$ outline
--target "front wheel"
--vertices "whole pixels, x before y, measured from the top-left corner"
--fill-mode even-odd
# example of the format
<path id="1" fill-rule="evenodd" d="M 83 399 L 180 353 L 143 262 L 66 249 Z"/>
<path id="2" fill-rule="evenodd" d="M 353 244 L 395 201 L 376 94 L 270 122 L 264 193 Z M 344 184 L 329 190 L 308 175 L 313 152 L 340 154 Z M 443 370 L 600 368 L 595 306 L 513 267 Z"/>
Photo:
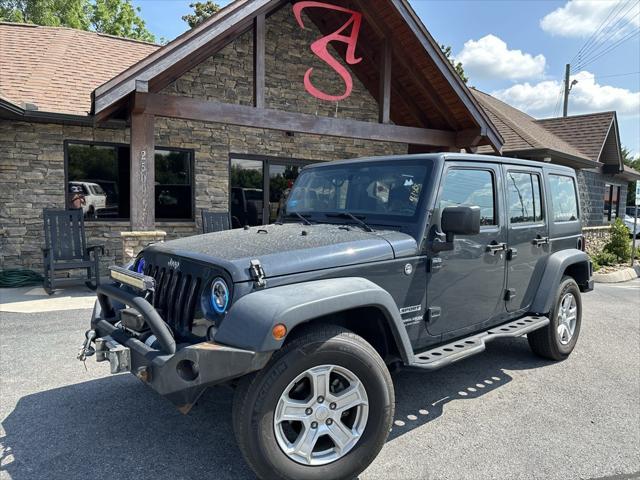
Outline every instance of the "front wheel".
<path id="1" fill-rule="evenodd" d="M 393 385 L 387 367 L 373 347 L 360 337 L 341 327 L 329 325 L 310 329 L 290 341 L 277 353 L 263 370 L 242 380 L 236 391 L 233 409 L 233 422 L 237 441 L 247 462 L 260 479 L 317 480 L 351 479 L 364 470 L 375 458 L 383 446 L 389 432 L 394 412 L 394 396 Z"/>
<path id="2" fill-rule="evenodd" d="M 529 344 L 533 352 L 542 357 L 557 361 L 566 359 L 575 347 L 580 332 L 582 307 L 579 287 L 573 278 L 566 276 L 561 281 L 554 300 L 553 308 L 550 314 L 550 323 L 546 327 L 527 334 Z"/>

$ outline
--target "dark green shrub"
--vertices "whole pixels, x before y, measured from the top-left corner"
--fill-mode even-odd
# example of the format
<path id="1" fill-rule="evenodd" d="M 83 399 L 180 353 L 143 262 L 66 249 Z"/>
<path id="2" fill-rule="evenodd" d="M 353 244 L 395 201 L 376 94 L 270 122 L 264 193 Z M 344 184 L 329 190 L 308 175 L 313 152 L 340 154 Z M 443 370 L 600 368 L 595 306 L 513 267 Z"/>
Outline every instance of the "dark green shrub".
<path id="1" fill-rule="evenodd" d="M 611 226 L 611 237 L 609 242 L 604 247 L 603 253 L 608 253 L 614 256 L 619 263 L 630 261 L 631 251 L 631 242 L 629 237 L 630 233 L 628 229 L 620 218 L 617 218 Z"/>
<path id="2" fill-rule="evenodd" d="M 591 257 L 595 272 L 603 266 L 609 266 L 617 264 L 618 262 L 616 255 L 606 251 L 602 251 L 595 254 Z"/>

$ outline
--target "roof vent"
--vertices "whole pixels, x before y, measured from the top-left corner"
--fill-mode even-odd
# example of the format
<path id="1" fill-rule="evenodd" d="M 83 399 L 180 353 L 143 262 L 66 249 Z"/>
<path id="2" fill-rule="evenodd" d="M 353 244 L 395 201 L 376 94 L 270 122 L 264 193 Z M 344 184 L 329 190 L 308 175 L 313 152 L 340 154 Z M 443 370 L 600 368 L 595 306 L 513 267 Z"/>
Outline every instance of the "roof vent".
<path id="1" fill-rule="evenodd" d="M 24 110 L 31 111 L 38 111 L 38 107 L 37 105 L 33 103 L 25 102 L 24 105 Z"/>

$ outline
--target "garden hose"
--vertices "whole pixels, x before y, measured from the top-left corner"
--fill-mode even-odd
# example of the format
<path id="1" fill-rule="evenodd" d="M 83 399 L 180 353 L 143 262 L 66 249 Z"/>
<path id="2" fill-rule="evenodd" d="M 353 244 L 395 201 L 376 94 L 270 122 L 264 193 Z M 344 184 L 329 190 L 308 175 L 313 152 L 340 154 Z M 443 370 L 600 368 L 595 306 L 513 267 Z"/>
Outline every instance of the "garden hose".
<path id="1" fill-rule="evenodd" d="M 34 285 L 41 285 L 43 281 L 43 277 L 39 274 L 31 270 L 21 269 L 8 269 L 6 270 L 0 271 L 0 288 L 13 288 Z"/>

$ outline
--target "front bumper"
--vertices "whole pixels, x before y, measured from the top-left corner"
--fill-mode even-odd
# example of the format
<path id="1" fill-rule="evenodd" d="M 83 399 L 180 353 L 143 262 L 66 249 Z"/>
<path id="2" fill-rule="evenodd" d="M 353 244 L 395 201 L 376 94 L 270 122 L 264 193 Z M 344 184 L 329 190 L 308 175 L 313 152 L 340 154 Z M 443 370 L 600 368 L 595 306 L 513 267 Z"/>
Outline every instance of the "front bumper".
<path id="1" fill-rule="evenodd" d="M 271 356 L 271 352 L 261 353 L 237 348 L 208 341 L 195 344 L 174 344 L 174 348 L 155 348 L 144 343 L 119 325 L 121 312 L 126 305 L 133 306 L 145 319 L 156 337 L 160 338 L 159 324 L 157 322 L 160 317 L 150 304 L 143 298 L 113 285 L 98 286 L 98 297 L 91 322 L 92 328 L 96 334 L 96 357 L 98 361 L 110 361 L 112 373 L 129 371 L 160 394 L 176 405 L 180 411 L 186 414 L 207 387 L 225 382 L 263 368 Z M 169 328 L 163 323 L 161 328 Z M 156 318 L 151 317 L 155 312 Z"/>

